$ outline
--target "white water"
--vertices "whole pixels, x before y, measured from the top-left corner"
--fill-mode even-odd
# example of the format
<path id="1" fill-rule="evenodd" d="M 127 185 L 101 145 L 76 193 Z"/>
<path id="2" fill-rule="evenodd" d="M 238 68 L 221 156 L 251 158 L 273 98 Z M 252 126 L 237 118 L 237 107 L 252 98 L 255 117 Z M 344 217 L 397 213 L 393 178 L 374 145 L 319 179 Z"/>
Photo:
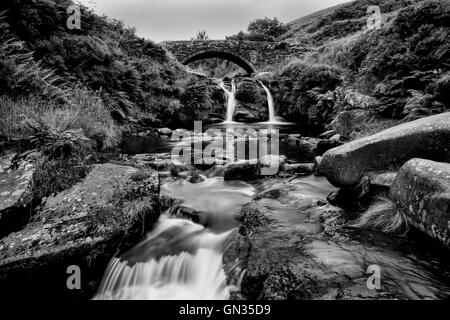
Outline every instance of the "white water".
<path id="1" fill-rule="evenodd" d="M 234 123 L 233 118 L 236 106 L 236 100 L 235 96 L 236 90 L 236 85 L 234 80 L 232 80 L 231 83 L 231 91 L 228 90 L 222 80 L 220 83 L 220 86 L 225 92 L 227 96 L 227 112 L 226 119 L 224 123 Z"/>
<path id="2" fill-rule="evenodd" d="M 187 220 L 163 218 L 145 240 L 123 258 L 113 258 L 108 267 L 97 295 L 94 299 L 101 300 L 200 300 L 208 299 L 221 300 L 229 299 L 229 291 L 226 284 L 226 277 L 222 265 L 222 252 L 221 245 L 231 232 L 216 234 L 207 231 L 201 226 Z M 174 250 L 171 254 L 166 250 Z M 137 262 L 132 259 L 139 259 Z"/>
<path id="3" fill-rule="evenodd" d="M 201 300 L 207 299 L 220 300 L 229 299 L 233 285 L 228 288 L 222 261 L 225 248 L 229 242 L 231 233 L 235 231 L 236 223 L 234 217 L 243 205 L 249 202 L 254 194 L 254 188 L 243 182 L 227 182 L 220 178 L 211 178 L 196 184 L 185 181 L 176 181 L 162 186 L 162 193 L 178 200 L 177 204 L 167 211 L 143 241 L 119 258 L 113 258 L 108 266 L 97 294 L 93 299 L 102 300 Z M 199 215 L 204 223 L 200 224 L 184 219 L 176 218 L 178 208 L 194 209 Z"/>
<path id="4" fill-rule="evenodd" d="M 269 89 L 260 81 L 259 82 L 265 91 L 266 91 L 268 103 L 269 119 L 269 123 L 277 123 L 277 122 L 274 105 L 274 100 L 272 95 Z"/>

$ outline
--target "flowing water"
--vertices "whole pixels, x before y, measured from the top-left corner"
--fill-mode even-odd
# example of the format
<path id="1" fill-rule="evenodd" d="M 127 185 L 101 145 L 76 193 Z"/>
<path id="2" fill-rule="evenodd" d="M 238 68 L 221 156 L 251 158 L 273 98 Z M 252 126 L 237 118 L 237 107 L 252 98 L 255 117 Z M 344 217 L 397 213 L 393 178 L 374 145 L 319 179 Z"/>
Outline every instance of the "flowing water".
<path id="1" fill-rule="evenodd" d="M 227 104 L 226 119 L 224 123 L 233 123 L 233 118 L 236 106 L 236 100 L 235 96 L 236 92 L 236 84 L 234 80 L 232 80 L 231 83 L 231 90 L 228 90 L 225 85 L 223 81 L 219 81 L 219 86 L 223 89 L 227 96 Z"/>
<path id="2" fill-rule="evenodd" d="M 178 201 L 160 217 L 158 222 L 140 243 L 122 256 L 112 259 L 107 269 L 95 299 L 229 299 L 232 292 L 239 289 L 239 281 L 232 286 L 227 285 L 223 262 L 224 251 L 239 226 L 235 218 L 243 206 L 251 201 L 253 196 L 280 183 L 287 183 L 281 179 L 261 179 L 250 184 L 242 181 L 227 182 L 221 177 L 210 175 L 199 183 L 191 183 L 186 180 L 174 180 L 163 184 L 161 194 Z M 448 252 L 440 250 L 422 236 L 390 236 L 367 231 L 355 231 L 352 241 L 314 242 L 307 248 L 312 256 L 327 263 L 334 262 L 353 266 L 357 269 L 363 269 L 372 264 L 377 264 L 383 267 L 383 282 L 390 292 L 411 299 L 433 299 L 450 297 L 450 275 L 446 268 L 450 262 Z M 272 97 L 268 88 L 261 84 L 267 92 L 270 118 L 268 123 L 248 124 L 233 123 L 236 85 L 233 80 L 229 91 L 222 82 L 221 86 L 227 94 L 227 117 L 225 123 L 211 127 L 223 129 L 235 128 L 278 129 L 286 135 L 291 132 L 298 132 L 299 128 L 277 122 Z M 156 137 L 131 137 L 122 144 L 124 154 L 170 152 L 175 143 L 166 138 Z M 296 199 L 318 196 L 323 198 L 334 189 L 324 178 L 310 176 L 292 180 L 289 184 L 296 184 L 300 193 Z M 290 162 L 303 162 L 304 151 L 285 138 L 280 144 L 280 153 L 286 155 Z M 292 208 L 285 207 L 285 213 L 287 218 L 292 217 Z M 295 222 L 304 218 L 295 216 Z M 314 228 L 320 233 L 320 226 Z"/>
<path id="3" fill-rule="evenodd" d="M 137 246 L 121 256 L 112 260 L 109 265 L 97 295 L 94 299 L 189 299 L 211 299 L 218 300 L 229 299 L 232 292 L 239 291 L 239 281 L 232 286 L 227 284 L 223 261 L 224 251 L 238 226 L 235 216 L 246 203 L 250 202 L 255 194 L 279 184 L 283 180 L 274 178 L 257 181 L 251 184 L 239 181 L 227 182 L 220 177 L 211 177 L 196 185 L 184 180 L 172 181 L 161 186 L 163 194 L 179 201 L 163 214 L 155 226 Z M 316 241 L 305 247 L 311 255 L 327 264 L 336 262 L 338 266 L 357 270 L 373 264 L 379 265 L 383 271 L 383 287 L 396 296 L 412 299 L 444 299 L 450 297 L 450 275 L 446 267 L 449 262 L 448 256 L 421 235 L 396 237 L 367 231 L 355 231 L 352 241 Z M 324 196 L 334 188 L 323 178 L 310 176 L 296 179 L 292 183 L 300 187 L 299 197 Z M 286 208 L 286 215 L 291 215 L 290 209 Z"/>
<path id="4" fill-rule="evenodd" d="M 226 182 L 221 178 L 211 178 L 195 185 L 185 181 L 177 181 L 164 185 L 162 192 L 166 195 L 177 199 L 181 202 L 167 211 L 154 228 L 141 243 L 119 258 L 115 258 L 110 262 L 96 299 L 218 299 L 228 299 L 230 294 L 222 264 L 222 256 L 230 234 L 236 229 L 237 225 L 234 217 L 245 203 L 250 201 L 255 192 L 254 187 L 243 182 Z M 201 224 L 192 222 L 183 212 L 187 209 L 195 210 L 195 214 Z"/>
<path id="5" fill-rule="evenodd" d="M 236 84 L 234 80 L 231 81 L 231 90 L 228 90 L 223 80 L 218 80 L 218 84 L 224 91 L 227 97 L 226 120 L 222 123 L 227 124 L 233 124 L 237 123 L 233 121 L 234 114 L 236 107 L 237 102 L 235 97 L 236 91 Z M 259 83 L 266 93 L 268 106 L 268 110 L 269 118 L 266 124 L 283 124 L 284 122 L 279 120 L 276 116 L 275 110 L 275 106 L 273 97 L 268 87 L 264 85 L 261 81 L 257 81 Z"/>
<path id="6" fill-rule="evenodd" d="M 259 82 L 261 86 L 262 86 L 265 91 L 267 95 L 268 107 L 269 114 L 269 118 L 268 123 L 278 123 L 278 121 L 276 117 L 274 102 L 273 96 L 272 95 L 269 89 L 260 81 Z"/>

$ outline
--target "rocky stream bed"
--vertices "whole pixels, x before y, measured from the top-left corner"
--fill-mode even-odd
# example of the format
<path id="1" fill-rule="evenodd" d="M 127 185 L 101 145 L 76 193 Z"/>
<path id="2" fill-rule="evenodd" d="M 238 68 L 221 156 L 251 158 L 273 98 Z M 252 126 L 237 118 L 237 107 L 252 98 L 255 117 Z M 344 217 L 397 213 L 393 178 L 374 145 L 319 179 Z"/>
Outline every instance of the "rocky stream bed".
<path id="1" fill-rule="evenodd" d="M 344 144 L 332 131 L 317 138 L 306 138 L 296 134 L 282 134 L 282 156 L 270 156 L 256 161 L 216 164 L 173 163 L 169 150 L 173 145 L 157 147 L 150 153 L 128 152 L 91 165 L 88 175 L 66 190 L 41 199 L 36 198 L 34 178 L 41 167 L 42 156 L 37 152 L 22 155 L 6 154 L 0 160 L 0 295 L 7 297 L 27 297 L 51 299 L 128 298 L 173 298 L 173 288 L 186 288 L 186 292 L 211 292 L 210 298 L 255 299 L 441 299 L 450 296 L 449 252 L 450 214 L 450 112 L 392 128 L 370 137 Z M 370 209 L 380 194 L 388 198 L 395 211 L 387 214 L 402 216 L 403 232 L 390 234 L 353 227 L 351 223 Z M 67 267 L 80 266 L 82 277 L 80 290 L 69 290 L 67 286 Z M 367 285 L 371 266 L 379 266 L 382 286 L 374 289 Z M 272 176 L 261 176 L 261 168 L 276 161 L 279 169 Z M 145 271 L 162 278 L 145 278 Z M 160 131 L 158 140 L 171 134 Z M 160 272 L 164 269 L 172 276 Z"/>

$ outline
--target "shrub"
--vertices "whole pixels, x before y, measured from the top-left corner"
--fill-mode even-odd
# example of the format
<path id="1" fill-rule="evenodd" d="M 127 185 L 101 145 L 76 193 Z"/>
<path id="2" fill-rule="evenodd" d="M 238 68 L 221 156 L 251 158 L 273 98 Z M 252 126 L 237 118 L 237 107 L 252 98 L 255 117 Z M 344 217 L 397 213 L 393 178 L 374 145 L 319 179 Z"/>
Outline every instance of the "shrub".
<path id="1" fill-rule="evenodd" d="M 51 88 L 63 89 L 63 84 L 60 79 L 68 81 L 67 88 L 79 83 L 91 90 L 97 92 L 116 120 L 124 122 L 135 115 L 145 114 L 146 118 L 168 117 L 166 112 L 161 112 L 162 106 L 157 103 L 169 100 L 179 100 L 184 88 L 179 86 L 189 76 L 178 63 L 171 59 L 164 48 L 150 41 L 137 37 L 134 29 L 125 27 L 122 22 L 98 16 L 87 8 L 82 7 L 83 23 L 82 30 L 68 30 L 65 26 L 67 6 L 74 3 L 69 0 L 38 0 L 34 1 L 22 0 L 0 2 L 0 10 L 8 10 L 8 16 L 4 19 L 2 29 L 8 21 L 8 38 L 11 42 L 1 42 L 0 47 L 8 45 L 9 50 L 16 49 L 17 38 L 23 41 L 20 54 L 9 54 L 2 66 L 3 54 L 0 50 L 0 90 L 7 86 L 22 94 L 38 95 L 33 88 L 37 85 L 54 101 Z M 19 75 L 20 82 L 11 82 L 15 73 Z M 171 103 L 172 108 L 181 106 L 179 101 Z M 43 79 L 45 85 L 39 85 Z"/>
<path id="2" fill-rule="evenodd" d="M 323 95 L 330 91 L 333 91 L 342 81 L 342 69 L 324 64 L 310 64 L 300 60 L 294 60 L 272 76 L 272 80 L 277 83 L 271 87 L 278 105 L 278 113 L 282 116 L 301 122 L 307 121 L 310 125 L 312 124 L 322 128 L 327 122 L 331 121 L 331 112 L 333 108 L 332 104 L 328 106 L 330 110 L 322 110 L 325 105 L 321 103 L 323 100 Z"/>
<path id="3" fill-rule="evenodd" d="M 227 37 L 227 40 L 236 40 L 259 41 L 275 41 L 275 39 L 287 32 L 289 29 L 289 27 L 280 22 L 275 16 L 273 19 L 266 17 L 262 19 L 257 19 L 251 22 L 248 27 L 247 33 L 241 31 L 236 35 L 231 36 Z"/>
<path id="4" fill-rule="evenodd" d="M 438 79 L 433 83 L 431 83 L 428 89 L 434 96 L 436 100 L 441 102 L 448 108 L 446 109 L 450 109 L 450 72 L 448 72 L 444 74 Z"/>
<path id="5" fill-rule="evenodd" d="M 349 26 L 350 36 L 327 43 L 304 59 L 310 63 L 325 63 L 339 66 L 345 70 L 345 84 L 351 84 L 352 88 L 362 93 L 375 96 L 380 102 L 380 106 L 375 110 L 379 116 L 397 119 L 412 119 L 440 112 L 449 106 L 448 87 L 445 75 L 450 71 L 450 6 L 448 1 L 435 0 L 413 1 L 408 0 L 400 1 L 383 0 L 371 1 L 362 0 L 343 5 L 327 14 L 318 21 L 314 28 L 310 25 L 308 39 L 318 36 L 315 42 L 329 41 L 335 32 L 339 34 L 339 21 L 344 22 L 348 19 L 353 19 Z M 365 10 L 369 4 L 380 6 L 385 18 L 381 29 L 368 32 L 352 33 L 350 26 L 365 14 Z M 336 28 L 327 31 L 333 23 Z M 424 95 L 425 99 L 419 99 L 417 95 Z M 341 34 L 346 34 L 345 29 Z"/>

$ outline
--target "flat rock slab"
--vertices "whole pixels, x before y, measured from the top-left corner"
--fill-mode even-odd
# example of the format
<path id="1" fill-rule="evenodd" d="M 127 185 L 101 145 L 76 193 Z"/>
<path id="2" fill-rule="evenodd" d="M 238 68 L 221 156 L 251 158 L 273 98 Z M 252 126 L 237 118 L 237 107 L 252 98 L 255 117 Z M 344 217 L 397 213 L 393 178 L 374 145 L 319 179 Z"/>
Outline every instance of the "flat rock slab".
<path id="1" fill-rule="evenodd" d="M 35 215 L 32 222 L 23 230 L 12 234 L 0 240 L 0 297 L 3 293 L 9 297 L 37 297 L 61 299 L 89 298 L 94 294 L 104 271 L 111 258 L 134 245 L 141 239 L 145 232 L 159 217 L 159 176 L 154 170 L 142 170 L 132 167 L 109 164 L 95 165 L 84 181 L 48 200 Z M 78 266 L 81 272 L 81 290 L 69 290 L 66 283 L 69 276 L 66 269 L 70 266 Z"/>
<path id="2" fill-rule="evenodd" d="M 374 135 L 354 141 L 328 151 L 323 155 L 321 163 L 318 169 L 319 174 L 326 176 L 331 183 L 339 187 L 350 187 L 358 184 L 364 173 L 371 171 L 397 169 L 412 158 L 422 158 L 437 161 L 450 161 L 450 112 L 424 118 L 387 129 Z"/>
<path id="3" fill-rule="evenodd" d="M 264 299 L 437 299 L 449 296 L 447 288 L 437 290 L 436 282 L 442 271 L 424 257 L 420 250 L 416 251 L 407 238 L 366 231 L 362 232 L 346 228 L 346 214 L 340 209 L 327 203 L 325 199 L 330 192 L 336 189 L 327 182 L 325 178 L 311 176 L 297 179 L 287 182 L 278 179 L 263 192 L 257 195 L 252 202 L 245 206 L 237 216 L 242 225 L 224 256 L 224 264 L 230 285 L 234 285 L 241 280 L 240 293 L 235 293 L 235 298 Z M 383 282 L 378 290 L 371 288 L 366 284 L 370 275 L 367 270 L 368 266 L 379 266 Z M 437 265 L 444 262 L 435 255 Z"/>
<path id="4" fill-rule="evenodd" d="M 421 230 L 430 236 L 440 241 L 449 248 L 450 246 L 450 163 L 443 163 L 420 159 L 412 159 L 405 164 L 400 170 L 391 188 L 390 195 L 391 199 L 397 203 L 398 207 L 405 215 L 409 223 Z"/>
<path id="5" fill-rule="evenodd" d="M 349 283 L 344 273 L 339 274 L 321 262 L 317 262 L 307 250 L 307 244 L 311 244 L 316 238 L 327 239 L 332 237 L 339 224 L 339 218 L 342 213 L 341 209 L 331 206 L 325 201 L 326 195 L 335 189 L 323 178 L 309 177 L 299 179 L 292 183 L 282 182 L 274 184 L 271 188 L 256 196 L 253 202 L 244 207 L 237 218 L 241 223 L 239 234 L 224 256 L 225 270 L 234 270 L 228 275 L 232 280 L 235 270 L 245 270 L 242 280 L 241 292 L 244 297 L 252 299 L 318 299 L 330 294 L 330 289 L 343 286 Z M 240 261 L 243 264 L 236 268 L 236 261 Z M 361 276 L 361 269 L 357 277 Z"/>
<path id="6" fill-rule="evenodd" d="M 13 154 L 0 158 L 0 237 L 14 230 L 19 226 L 23 224 L 25 219 L 29 219 L 29 208 L 33 200 L 33 175 L 36 169 L 36 165 L 30 161 L 21 160 L 14 164 L 11 163 L 16 154 Z"/>

